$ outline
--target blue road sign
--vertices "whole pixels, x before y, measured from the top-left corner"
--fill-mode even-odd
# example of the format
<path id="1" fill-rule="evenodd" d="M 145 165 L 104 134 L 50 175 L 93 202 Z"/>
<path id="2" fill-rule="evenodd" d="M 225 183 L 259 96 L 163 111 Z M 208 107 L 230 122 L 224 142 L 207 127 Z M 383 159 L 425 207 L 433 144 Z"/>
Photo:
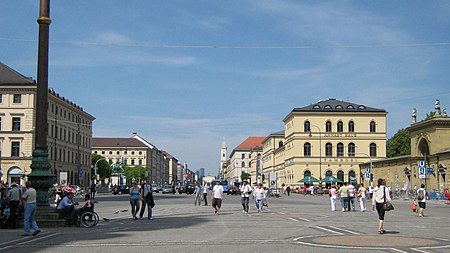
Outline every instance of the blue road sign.
<path id="1" fill-rule="evenodd" d="M 419 177 L 419 178 L 423 179 L 426 178 L 426 161 L 424 160 L 420 160 L 422 161 L 418 161 Z"/>
<path id="2" fill-rule="evenodd" d="M 427 174 L 433 174 L 434 172 L 433 173 L 433 168 L 427 168 Z"/>

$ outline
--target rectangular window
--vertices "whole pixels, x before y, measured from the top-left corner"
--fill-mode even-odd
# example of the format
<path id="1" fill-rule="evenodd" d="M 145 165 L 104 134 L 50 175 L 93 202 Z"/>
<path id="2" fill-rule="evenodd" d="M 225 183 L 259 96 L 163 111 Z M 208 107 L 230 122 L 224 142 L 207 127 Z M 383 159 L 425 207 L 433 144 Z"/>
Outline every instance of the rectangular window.
<path id="1" fill-rule="evenodd" d="M 142 166 L 143 164 L 142 165 L 142 161 L 143 160 L 139 159 L 139 165 Z"/>
<path id="2" fill-rule="evenodd" d="M 133 159 L 131 159 L 131 165 L 135 165 L 135 160 Z"/>
<path id="3" fill-rule="evenodd" d="M 20 142 L 16 142 L 15 141 L 11 142 L 11 156 L 14 157 L 19 157 L 20 155 Z"/>
<path id="4" fill-rule="evenodd" d="M 0 94 L 0 103 L 3 103 L 2 98 L 2 94 Z"/>
<path id="5" fill-rule="evenodd" d="M 13 103 L 21 103 L 21 94 L 14 94 L 13 97 Z"/>
<path id="6" fill-rule="evenodd" d="M 13 117 L 12 120 L 12 131 L 20 131 L 20 119 L 21 121 L 20 117 Z"/>
<path id="7" fill-rule="evenodd" d="M 2 123 L 1 125 L 2 121 L 1 123 L 2 119 L 0 116 L 0 132 L 2 129 Z"/>

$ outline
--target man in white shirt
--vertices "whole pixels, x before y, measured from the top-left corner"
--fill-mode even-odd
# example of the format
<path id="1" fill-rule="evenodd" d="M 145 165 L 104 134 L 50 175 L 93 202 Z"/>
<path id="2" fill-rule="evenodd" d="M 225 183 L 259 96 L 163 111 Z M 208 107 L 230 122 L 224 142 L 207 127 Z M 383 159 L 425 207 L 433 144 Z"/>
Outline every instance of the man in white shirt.
<path id="1" fill-rule="evenodd" d="M 247 181 L 244 180 L 241 189 L 241 203 L 243 207 L 243 211 L 244 213 L 248 213 L 249 207 L 249 197 L 252 191 L 251 187 L 249 186 Z"/>
<path id="2" fill-rule="evenodd" d="M 216 185 L 213 187 L 212 194 L 212 206 L 215 210 L 215 214 L 217 214 L 218 216 L 221 207 L 223 196 L 223 186 L 219 184 L 221 183 L 218 181 L 216 181 Z"/>
<path id="3" fill-rule="evenodd" d="M 35 216 L 37 207 L 36 202 L 36 196 L 37 194 L 35 189 L 30 186 L 32 186 L 30 181 L 26 181 L 26 189 L 25 193 L 21 196 L 22 200 L 25 201 L 24 218 L 24 234 L 21 236 L 30 236 L 30 225 L 34 231 L 31 235 L 35 236 L 36 235 L 41 232 L 41 231 L 36 222 Z"/>

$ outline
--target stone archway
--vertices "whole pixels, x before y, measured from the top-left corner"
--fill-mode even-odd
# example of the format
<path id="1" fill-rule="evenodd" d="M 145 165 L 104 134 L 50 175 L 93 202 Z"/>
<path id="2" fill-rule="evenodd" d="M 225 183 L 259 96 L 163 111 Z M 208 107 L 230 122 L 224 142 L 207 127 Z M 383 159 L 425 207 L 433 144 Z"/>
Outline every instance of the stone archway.
<path id="1" fill-rule="evenodd" d="M 424 156 L 429 156 L 430 153 L 428 141 L 424 138 L 421 138 L 418 145 L 418 150 L 417 154 L 421 154 L 421 156 L 426 157 Z"/>
<path id="2" fill-rule="evenodd" d="M 19 185 L 24 185 L 22 181 L 23 178 L 25 174 L 23 170 L 20 168 L 16 166 L 12 166 L 8 171 L 7 175 L 7 179 L 10 185 L 12 182 L 16 182 Z"/>

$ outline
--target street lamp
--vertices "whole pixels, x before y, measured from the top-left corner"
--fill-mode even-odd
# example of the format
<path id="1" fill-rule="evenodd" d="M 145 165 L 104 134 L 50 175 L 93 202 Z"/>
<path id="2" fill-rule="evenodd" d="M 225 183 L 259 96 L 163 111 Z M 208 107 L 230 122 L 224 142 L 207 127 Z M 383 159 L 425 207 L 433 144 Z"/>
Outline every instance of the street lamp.
<path id="1" fill-rule="evenodd" d="M 320 191 L 322 188 L 322 154 L 321 149 L 322 151 L 321 137 L 322 133 L 319 127 L 315 125 L 310 125 L 309 133 L 309 137 L 313 137 L 312 136 L 311 126 L 312 127 L 318 128 L 317 129 L 319 133 L 319 171 L 320 169 L 319 178 L 319 185 Z"/>
<path id="2" fill-rule="evenodd" d="M 107 161 L 106 160 L 105 158 L 101 158 L 97 160 L 94 165 L 94 184 L 98 183 L 97 182 L 97 167 L 98 169 L 97 165 L 99 161 L 103 160 Z"/>

